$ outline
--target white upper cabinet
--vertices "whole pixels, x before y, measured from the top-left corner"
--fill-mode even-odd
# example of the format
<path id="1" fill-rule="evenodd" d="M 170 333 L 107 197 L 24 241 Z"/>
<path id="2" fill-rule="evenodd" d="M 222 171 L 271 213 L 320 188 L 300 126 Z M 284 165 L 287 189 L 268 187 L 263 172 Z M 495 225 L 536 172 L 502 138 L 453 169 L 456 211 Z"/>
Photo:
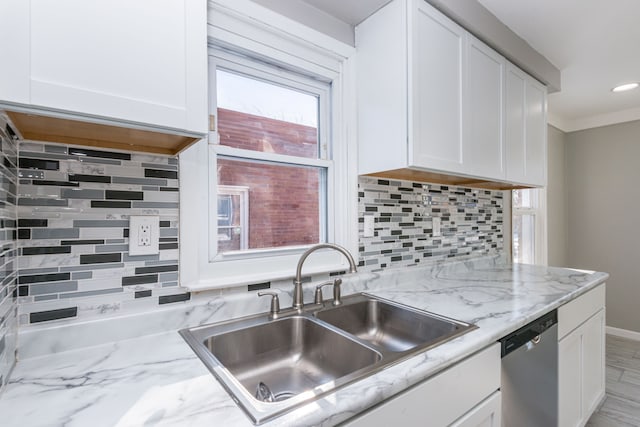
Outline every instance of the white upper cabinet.
<path id="1" fill-rule="evenodd" d="M 469 178 L 467 182 L 493 181 L 525 185 L 543 185 L 546 166 L 546 144 L 545 114 L 546 90 L 527 75 L 519 103 L 521 111 L 510 111 L 507 99 L 521 95 L 511 93 L 506 59 L 423 0 L 394 0 L 356 27 L 359 161 L 359 173 L 419 178 L 420 171 Z M 509 177 L 511 156 L 525 163 L 527 170 L 520 180 Z M 508 128 L 513 114 L 520 114 L 521 130 Z M 519 144 L 511 154 L 506 147 Z M 509 134 L 516 132 L 518 139 L 510 139 Z"/>
<path id="2" fill-rule="evenodd" d="M 532 78 L 528 76 L 525 95 L 526 105 L 526 119 L 525 123 L 526 131 L 526 155 L 525 159 L 526 163 L 526 177 L 523 183 L 539 186 L 545 186 L 547 181 L 547 135 L 546 96 L 547 92 L 546 87 L 536 81 Z"/>
<path id="3" fill-rule="evenodd" d="M 546 119 L 546 88 L 512 64 L 507 64 L 506 79 L 506 179 L 511 182 L 540 186 L 546 185 L 547 128 Z"/>
<path id="4" fill-rule="evenodd" d="M 0 54 L 7 62 L 0 70 L 0 103 L 70 113 L 200 134 L 207 133 L 207 17 L 205 0 L 162 0 L 158 1 L 132 0 L 3 0 L 0 9 L 0 36 L 4 41 L 0 47 Z"/>
<path id="5" fill-rule="evenodd" d="M 504 138 L 504 131 L 503 122 L 505 59 L 483 43 L 469 35 L 467 47 L 467 79 L 465 132 L 463 148 L 465 169 L 471 175 L 500 180 L 505 179 Z"/>
<path id="6" fill-rule="evenodd" d="M 463 172 L 463 132 L 462 128 L 464 81 L 466 37 L 465 30 L 440 14 L 433 14 L 431 8 L 425 1 L 414 2 L 414 13 L 410 13 L 411 27 L 408 52 L 408 83 L 409 114 L 407 118 L 409 125 L 408 164 L 421 167 Z M 394 64 L 403 69 L 403 64 Z M 364 144 L 368 144 L 368 140 L 363 140 Z M 366 122 L 361 125 L 367 127 Z"/>

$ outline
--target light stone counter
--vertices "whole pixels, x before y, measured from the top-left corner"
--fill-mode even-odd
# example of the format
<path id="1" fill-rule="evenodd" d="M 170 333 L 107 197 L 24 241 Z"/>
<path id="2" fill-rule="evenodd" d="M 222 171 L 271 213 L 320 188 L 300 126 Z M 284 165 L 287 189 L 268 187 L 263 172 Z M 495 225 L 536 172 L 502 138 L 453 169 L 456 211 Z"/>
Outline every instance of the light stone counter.
<path id="1" fill-rule="evenodd" d="M 175 329 L 238 316 L 242 301 L 227 301 L 222 298 L 203 306 L 163 312 L 163 322 L 173 325 L 174 330 L 20 361 L 14 370 L 10 384 L 0 400 L 1 426 L 92 426 L 252 426 L 249 420 L 176 332 Z M 477 325 L 478 329 L 336 391 L 317 401 L 301 407 L 264 425 L 269 426 L 330 426 L 341 422 L 474 353 L 534 319 L 582 294 L 606 280 L 608 275 L 604 273 L 589 274 L 573 270 L 524 265 L 502 265 L 497 257 L 373 274 L 360 274 L 344 281 L 345 293 L 362 290 L 384 298 Z M 143 331 L 144 321 L 136 318 L 75 328 L 76 333 L 99 333 L 100 328 L 123 327 L 128 322 Z M 73 330 L 59 333 L 57 346 L 51 331 L 42 336 L 46 348 L 62 347 Z M 246 314 L 257 309 L 252 305 Z M 32 334 L 28 339 L 38 338 Z"/>

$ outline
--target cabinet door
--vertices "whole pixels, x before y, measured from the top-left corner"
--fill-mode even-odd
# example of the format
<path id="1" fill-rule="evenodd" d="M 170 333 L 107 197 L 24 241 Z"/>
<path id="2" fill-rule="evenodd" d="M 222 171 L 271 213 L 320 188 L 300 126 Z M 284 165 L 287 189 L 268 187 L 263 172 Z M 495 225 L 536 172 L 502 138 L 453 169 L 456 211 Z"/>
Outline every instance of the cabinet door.
<path id="1" fill-rule="evenodd" d="M 605 394 L 605 312 L 603 308 L 573 331 L 560 340 L 558 349 L 559 365 L 559 418 L 561 426 L 569 426 L 584 425 L 590 417 Z"/>
<path id="2" fill-rule="evenodd" d="M 463 172 L 462 125 L 464 82 L 463 74 L 465 57 L 464 53 L 466 33 L 462 28 L 438 12 L 422 0 L 411 0 L 410 4 L 412 9 L 409 32 L 408 61 L 409 87 L 409 166 L 421 167 L 450 172 Z"/>
<path id="3" fill-rule="evenodd" d="M 405 427 L 440 426 L 447 426 L 477 406 L 495 393 L 500 388 L 500 344 L 494 344 L 489 347 L 419 384 L 403 392 L 348 421 L 343 425 L 351 427 L 376 427 L 401 426 Z M 481 422 L 483 412 L 476 419 Z M 484 418 L 492 419 L 488 414 Z"/>
<path id="4" fill-rule="evenodd" d="M 582 413 L 582 377 L 583 373 L 582 364 L 582 330 L 578 328 L 560 341 L 558 345 L 558 384 L 559 400 L 558 404 L 559 412 L 559 425 L 569 427 L 581 425 Z"/>
<path id="5" fill-rule="evenodd" d="M 467 93 L 465 99 L 466 114 L 465 121 L 465 130 L 463 140 L 463 160 L 465 171 L 472 175 L 490 178 L 505 179 L 504 156 L 504 136 L 503 120 L 505 59 L 483 43 L 469 35 L 469 42 L 467 48 Z"/>
<path id="6" fill-rule="evenodd" d="M 7 0 L 10 14 L 3 16 L 0 23 L 16 27 L 22 38 L 12 38 L 14 46 L 2 48 L 0 52 L 9 54 L 22 53 L 11 57 L 21 71 L 19 76 L 9 74 L 11 84 L 22 89 L 18 92 L 1 90 L 0 97 L 2 101 L 21 103 L 39 107 L 202 133 L 207 131 L 207 103 L 206 2 L 202 0 L 166 0 L 151 2 L 140 0 L 62 0 L 53 2 L 46 0 Z M 20 2 L 29 6 L 19 7 Z"/>
<path id="7" fill-rule="evenodd" d="M 600 402 L 605 392 L 605 362 L 604 358 L 605 342 L 605 311 L 602 310 L 590 319 L 582 326 L 583 336 L 582 342 L 583 360 L 583 413 L 584 422 L 593 413 Z"/>
<path id="8" fill-rule="evenodd" d="M 501 427 L 501 392 L 498 391 L 473 409 L 451 425 L 451 427 Z"/>
<path id="9" fill-rule="evenodd" d="M 0 51 L 0 58 L 3 58 L 3 65 L 0 69 L 0 101 L 9 100 L 16 103 L 29 104 L 29 48 L 29 29 L 28 20 L 30 3 L 26 0 L 1 0 L 0 5 Z"/>
<path id="10" fill-rule="evenodd" d="M 508 181 L 522 183 L 527 182 L 526 169 L 526 158 L 525 113 L 526 109 L 525 102 L 525 97 L 527 82 L 527 78 L 521 70 L 509 63 L 506 70 L 505 109 L 505 138 L 506 160 L 506 177 Z"/>
<path id="11" fill-rule="evenodd" d="M 526 165 L 526 183 L 539 186 L 546 186 L 547 144 L 546 98 L 546 88 L 531 78 L 527 78 L 526 93 L 525 97 L 526 103 L 526 149 L 525 153 Z"/>

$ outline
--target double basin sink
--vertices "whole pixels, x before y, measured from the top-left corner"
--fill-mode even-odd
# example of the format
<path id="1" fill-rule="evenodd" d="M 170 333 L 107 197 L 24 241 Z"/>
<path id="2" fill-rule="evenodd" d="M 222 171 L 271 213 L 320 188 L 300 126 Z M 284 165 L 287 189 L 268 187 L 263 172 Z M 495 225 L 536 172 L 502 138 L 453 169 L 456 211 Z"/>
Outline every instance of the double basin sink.
<path id="1" fill-rule="evenodd" d="M 180 334 L 255 424 L 259 424 L 312 401 L 338 388 L 375 373 L 393 364 L 466 333 L 476 326 L 384 300 L 365 294 L 357 294 L 344 298 L 341 305 L 335 306 L 328 302 L 306 306 L 303 310 L 290 310 L 274 318 L 267 314 L 257 315 L 220 323 L 181 330 Z"/>

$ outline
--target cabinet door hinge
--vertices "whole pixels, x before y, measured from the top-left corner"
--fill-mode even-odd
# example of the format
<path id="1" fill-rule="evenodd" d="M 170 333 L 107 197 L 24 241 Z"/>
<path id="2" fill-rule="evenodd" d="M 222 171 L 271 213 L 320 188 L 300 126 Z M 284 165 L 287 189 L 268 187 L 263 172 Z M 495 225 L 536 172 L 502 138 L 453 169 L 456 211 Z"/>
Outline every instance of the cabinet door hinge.
<path id="1" fill-rule="evenodd" d="M 216 130 L 216 119 L 215 115 L 210 115 L 209 118 L 209 131 L 215 132 Z"/>

